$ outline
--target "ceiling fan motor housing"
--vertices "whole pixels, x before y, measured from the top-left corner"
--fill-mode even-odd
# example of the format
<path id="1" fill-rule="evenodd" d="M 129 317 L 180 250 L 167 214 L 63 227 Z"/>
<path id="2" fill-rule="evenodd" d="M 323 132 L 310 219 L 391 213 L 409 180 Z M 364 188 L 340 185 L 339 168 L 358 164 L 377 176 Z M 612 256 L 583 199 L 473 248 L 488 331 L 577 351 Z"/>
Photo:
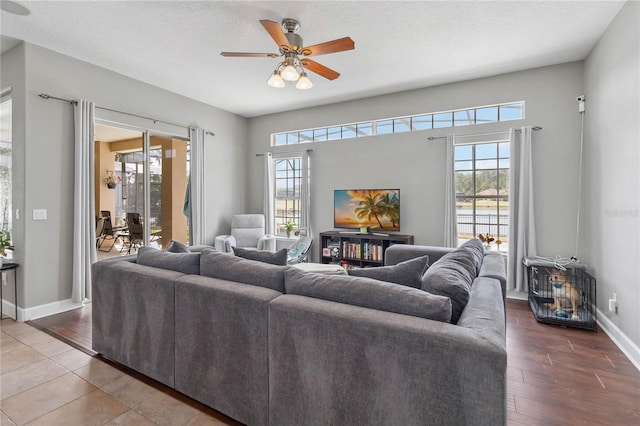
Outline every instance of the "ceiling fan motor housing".
<path id="1" fill-rule="evenodd" d="M 299 22 L 293 19 L 289 18 L 285 18 L 282 22 L 282 27 L 284 31 L 284 34 L 288 41 L 291 47 L 291 51 L 296 51 L 300 50 L 303 46 L 303 39 L 297 32 L 301 29 Z"/>

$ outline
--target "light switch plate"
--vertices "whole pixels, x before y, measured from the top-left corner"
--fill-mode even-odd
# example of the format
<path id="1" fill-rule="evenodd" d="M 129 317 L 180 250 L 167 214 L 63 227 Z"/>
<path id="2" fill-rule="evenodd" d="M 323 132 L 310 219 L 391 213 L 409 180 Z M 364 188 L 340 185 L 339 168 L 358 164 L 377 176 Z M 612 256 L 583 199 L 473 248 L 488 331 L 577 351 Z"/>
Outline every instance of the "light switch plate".
<path id="1" fill-rule="evenodd" d="M 46 220 L 47 218 L 47 210 L 45 209 L 34 209 L 33 212 L 33 220 Z"/>

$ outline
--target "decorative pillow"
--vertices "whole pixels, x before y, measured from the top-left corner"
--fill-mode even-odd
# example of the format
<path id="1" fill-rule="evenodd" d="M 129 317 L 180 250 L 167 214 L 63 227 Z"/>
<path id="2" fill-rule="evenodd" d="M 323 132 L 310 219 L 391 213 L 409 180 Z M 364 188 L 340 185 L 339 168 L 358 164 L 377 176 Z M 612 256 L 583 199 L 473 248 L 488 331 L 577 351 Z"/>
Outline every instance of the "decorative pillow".
<path id="1" fill-rule="evenodd" d="M 311 297 L 357 306 L 419 317 L 445 322 L 449 322 L 451 318 L 451 300 L 447 297 L 434 295 L 427 292 L 401 285 L 360 277 L 345 275 L 327 275 L 302 271 L 295 268 L 288 268 L 285 273 L 285 285 L 286 293 Z"/>
<path id="2" fill-rule="evenodd" d="M 235 255 L 247 259 L 254 260 L 276 265 L 287 265 L 287 250 L 288 249 L 284 248 L 276 252 L 267 251 L 263 250 L 255 250 L 238 247 L 233 247 L 233 251 Z"/>
<path id="3" fill-rule="evenodd" d="M 469 295 L 472 283 L 475 278 L 475 261 L 471 250 L 464 249 L 457 249 L 445 255 L 428 268 L 422 278 L 422 282 L 421 289 L 434 294 L 450 297 L 452 304 L 452 313 L 451 322 L 456 324 L 469 299 Z"/>
<path id="4" fill-rule="evenodd" d="M 191 252 L 190 248 L 181 242 L 173 240 L 171 240 L 166 249 L 167 252 L 180 253 L 191 253 Z"/>
<path id="5" fill-rule="evenodd" d="M 389 282 L 420 289 L 422 276 L 428 267 L 429 255 L 424 256 L 401 262 L 392 266 L 352 269 L 347 270 L 349 275 L 371 278 L 377 280 Z"/>
<path id="6" fill-rule="evenodd" d="M 150 247 L 142 247 L 138 250 L 137 259 L 137 264 L 149 266 L 181 272 L 185 274 L 200 274 L 200 253 L 174 253 L 160 250 Z"/>
<path id="7" fill-rule="evenodd" d="M 231 253 L 224 253 L 216 251 L 212 249 L 202 249 L 200 261 L 200 275 L 269 288 L 284 293 L 284 272 L 288 267 L 286 266 L 274 265 L 258 261 L 246 259 L 236 256 Z"/>

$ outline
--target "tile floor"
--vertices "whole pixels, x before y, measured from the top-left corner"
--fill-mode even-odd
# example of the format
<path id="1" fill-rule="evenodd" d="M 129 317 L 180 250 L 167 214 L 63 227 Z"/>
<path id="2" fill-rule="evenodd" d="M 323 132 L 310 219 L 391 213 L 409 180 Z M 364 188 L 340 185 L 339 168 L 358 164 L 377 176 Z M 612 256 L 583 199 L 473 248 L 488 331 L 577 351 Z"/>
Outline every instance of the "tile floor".
<path id="1" fill-rule="evenodd" d="M 182 401 L 170 392 L 163 392 L 96 357 L 92 357 L 29 325 L 4 318 L 0 323 L 0 425 L 63 425 L 67 426 L 104 425 L 220 425 L 232 424 L 217 419 L 207 412 Z"/>

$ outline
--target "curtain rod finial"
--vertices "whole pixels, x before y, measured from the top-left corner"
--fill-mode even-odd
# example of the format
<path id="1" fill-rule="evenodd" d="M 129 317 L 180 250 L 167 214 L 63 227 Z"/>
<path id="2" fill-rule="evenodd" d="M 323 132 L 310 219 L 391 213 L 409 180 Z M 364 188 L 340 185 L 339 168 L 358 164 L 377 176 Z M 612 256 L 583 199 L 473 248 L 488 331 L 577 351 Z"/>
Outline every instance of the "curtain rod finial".
<path id="1" fill-rule="evenodd" d="M 50 95 L 42 93 L 43 94 L 39 94 L 38 96 L 44 99 L 50 99 L 51 97 Z"/>

